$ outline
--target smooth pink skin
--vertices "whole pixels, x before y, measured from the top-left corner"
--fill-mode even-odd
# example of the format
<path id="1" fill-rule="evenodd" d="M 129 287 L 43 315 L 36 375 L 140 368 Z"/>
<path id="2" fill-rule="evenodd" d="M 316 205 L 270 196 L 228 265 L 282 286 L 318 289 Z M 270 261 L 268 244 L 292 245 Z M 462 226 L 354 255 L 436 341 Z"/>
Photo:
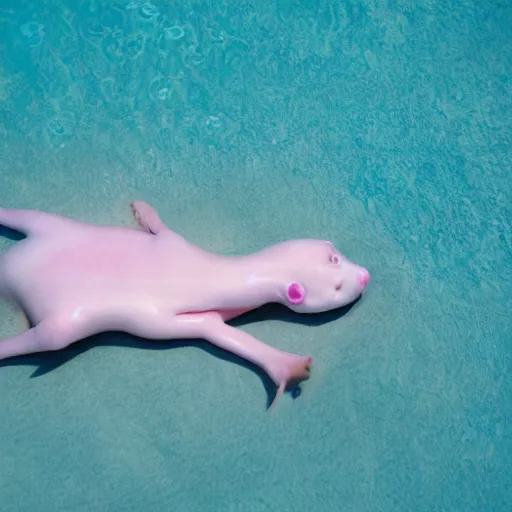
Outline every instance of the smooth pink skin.
<path id="1" fill-rule="evenodd" d="M 365 288 L 369 284 L 370 280 L 370 276 L 369 272 L 365 269 L 361 269 L 359 272 L 358 279 L 360 284 Z"/>
<path id="2" fill-rule="evenodd" d="M 155 210 L 146 203 L 135 201 L 131 207 L 142 229 L 124 227 L 92 225 L 34 210 L 11 210 L 0 207 L 0 224 L 27 234 L 26 238 L 0 256 L 0 292 L 20 305 L 34 326 L 28 332 L 0 341 L 0 359 L 36 352 L 61 349 L 79 340 L 104 331 L 122 331 L 150 339 L 203 338 L 256 364 L 266 371 L 278 387 L 273 407 L 288 384 L 308 378 L 313 358 L 280 351 L 261 342 L 245 332 L 226 324 L 228 320 L 270 302 L 279 302 L 298 312 L 307 313 L 326 311 L 351 303 L 361 295 L 369 281 L 368 271 L 344 258 L 329 241 L 308 239 L 287 241 L 246 256 L 223 256 L 205 250 L 189 242 L 163 224 Z"/>

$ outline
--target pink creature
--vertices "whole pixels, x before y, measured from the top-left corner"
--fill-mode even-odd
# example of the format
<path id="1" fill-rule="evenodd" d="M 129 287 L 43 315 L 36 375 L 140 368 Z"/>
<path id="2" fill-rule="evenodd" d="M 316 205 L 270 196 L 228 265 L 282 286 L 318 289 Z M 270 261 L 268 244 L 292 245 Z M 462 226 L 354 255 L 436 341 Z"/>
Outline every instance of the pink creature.
<path id="1" fill-rule="evenodd" d="M 344 258 L 329 241 L 306 239 L 286 241 L 245 256 L 221 256 L 196 246 L 165 226 L 154 209 L 144 202 L 136 201 L 131 206 L 141 228 L 93 225 L 39 211 L 0 208 L 0 224 L 28 235 L 0 256 L 0 294 L 17 303 L 25 312 L 33 327 L 18 335 L 0 341 L 0 360 L 25 354 L 62 349 L 77 341 L 104 331 L 120 331 L 149 339 L 204 339 L 261 367 L 278 387 L 272 408 L 288 386 L 309 378 L 312 357 L 284 352 L 263 343 L 247 333 L 226 323 L 237 316 L 271 302 L 284 304 L 295 312 L 308 313 L 328 311 L 354 302 L 364 291 L 370 279 L 369 271 Z"/>

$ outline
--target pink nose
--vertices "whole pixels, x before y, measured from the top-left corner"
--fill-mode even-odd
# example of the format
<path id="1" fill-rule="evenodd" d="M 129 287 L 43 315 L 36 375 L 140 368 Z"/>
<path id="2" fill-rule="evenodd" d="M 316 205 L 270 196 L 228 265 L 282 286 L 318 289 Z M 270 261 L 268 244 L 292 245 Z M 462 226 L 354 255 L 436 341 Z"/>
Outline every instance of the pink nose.
<path id="1" fill-rule="evenodd" d="M 364 268 L 359 271 L 359 275 L 358 276 L 360 284 L 364 287 L 366 287 L 370 281 L 370 275 L 368 271 Z"/>

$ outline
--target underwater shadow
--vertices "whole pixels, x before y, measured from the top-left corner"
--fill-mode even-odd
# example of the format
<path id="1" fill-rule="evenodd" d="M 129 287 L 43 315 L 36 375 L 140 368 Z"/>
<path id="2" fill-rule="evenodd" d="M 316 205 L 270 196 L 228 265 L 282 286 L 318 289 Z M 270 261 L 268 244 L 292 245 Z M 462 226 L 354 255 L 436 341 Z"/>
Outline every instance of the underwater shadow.
<path id="1" fill-rule="evenodd" d="M 236 326 L 246 325 L 270 320 L 294 323 L 311 326 L 317 326 L 332 322 L 339 319 L 347 314 L 361 299 L 360 297 L 350 304 L 337 309 L 321 313 L 300 314 L 295 312 L 283 305 L 271 303 L 249 312 L 229 322 L 231 325 Z"/>
<path id="2" fill-rule="evenodd" d="M 17 231 L 11 229 L 2 225 L 0 225 L 0 238 L 3 237 L 15 242 L 21 241 L 23 239 L 27 236 Z"/>
<path id="3" fill-rule="evenodd" d="M 6 366 L 37 366 L 36 370 L 32 373 L 31 378 L 42 377 L 87 351 L 96 347 L 103 346 L 130 348 L 144 350 L 174 350 L 186 347 L 195 347 L 205 351 L 211 355 L 225 361 L 253 371 L 260 378 L 267 395 L 267 409 L 271 404 L 276 392 L 276 387 L 264 370 L 250 362 L 201 339 L 159 341 L 149 340 L 120 332 L 106 332 L 84 339 L 56 352 L 45 352 L 21 356 L 0 361 L 0 368 Z M 298 314 L 279 304 L 268 304 L 256 310 L 250 311 L 228 323 L 236 327 L 268 320 L 275 320 L 313 326 L 322 325 L 339 319 L 349 312 L 360 299 L 342 308 L 323 313 L 307 314 Z M 292 397 L 297 398 L 302 393 L 299 385 L 290 390 Z"/>

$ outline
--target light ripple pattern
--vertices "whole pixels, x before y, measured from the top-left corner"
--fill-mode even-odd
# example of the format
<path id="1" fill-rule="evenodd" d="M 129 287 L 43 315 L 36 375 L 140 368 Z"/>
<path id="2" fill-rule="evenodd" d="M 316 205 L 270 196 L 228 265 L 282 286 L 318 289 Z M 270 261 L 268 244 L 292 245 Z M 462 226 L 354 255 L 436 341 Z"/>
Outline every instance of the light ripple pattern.
<path id="1" fill-rule="evenodd" d="M 203 247 L 229 254 L 253 251 L 287 237 L 331 238 L 349 258 L 370 269 L 373 279 L 363 299 L 343 317 L 311 319 L 264 309 L 241 326 L 271 345 L 315 357 L 312 376 L 295 400 L 287 394 L 273 415 L 266 414 L 267 388 L 253 368 L 213 351 L 205 344 L 147 343 L 114 333 L 82 342 L 64 351 L 14 360 L 0 364 L 0 509 L 8 511 L 326 511 L 512 511 L 512 226 L 512 6 L 509 0 L 427 0 L 344 0 L 294 1 L 161 0 L 1 0 L 0 5 L 0 205 L 37 208 L 93 222 L 131 225 L 129 202 L 136 198 L 150 202 L 169 225 Z M 27 328 L 18 310 L 0 302 L 0 338 Z M 0 251 L 16 240 L 0 237 Z"/>

